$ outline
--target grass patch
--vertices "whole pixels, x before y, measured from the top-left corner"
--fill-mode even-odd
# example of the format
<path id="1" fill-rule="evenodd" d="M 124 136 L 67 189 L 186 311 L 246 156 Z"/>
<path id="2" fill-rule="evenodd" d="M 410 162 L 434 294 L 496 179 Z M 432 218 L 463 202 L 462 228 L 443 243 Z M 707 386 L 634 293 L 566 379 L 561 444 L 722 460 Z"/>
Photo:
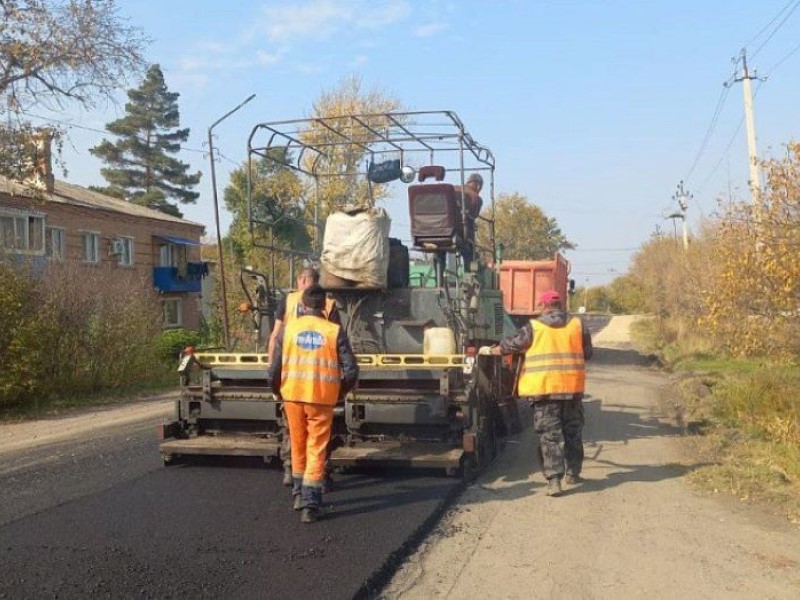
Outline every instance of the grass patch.
<path id="1" fill-rule="evenodd" d="M 702 462 L 709 463 L 691 472 L 688 477 L 690 482 L 702 490 L 711 493 L 727 493 L 745 502 L 757 502 L 766 503 L 776 512 L 784 516 L 793 523 L 800 524 L 800 451 L 787 445 L 742 435 L 740 431 L 717 427 L 702 436 L 692 436 L 690 440 L 695 456 Z"/>
<path id="2" fill-rule="evenodd" d="M 749 360 L 721 356 L 710 351 L 696 333 L 683 329 L 677 336 L 675 326 L 654 320 L 637 322 L 632 330 L 636 344 L 658 354 L 673 373 L 669 384 L 662 394 L 662 408 L 674 417 L 686 434 L 692 453 L 702 465 L 688 478 L 702 490 L 731 494 L 744 501 L 763 501 L 795 523 L 800 523 L 800 384 L 800 367 L 761 360 Z"/>
<path id="3" fill-rule="evenodd" d="M 701 489 L 717 493 L 728 493 L 744 501 L 764 502 L 794 523 L 800 524 L 800 399 L 796 396 L 800 385 L 800 371 L 797 367 L 779 366 L 753 368 L 754 363 L 736 361 L 729 365 L 724 359 L 696 361 L 695 366 L 708 365 L 713 371 L 682 372 L 675 376 L 665 397 L 670 401 L 666 405 L 687 434 L 694 455 L 702 465 L 688 478 Z"/>

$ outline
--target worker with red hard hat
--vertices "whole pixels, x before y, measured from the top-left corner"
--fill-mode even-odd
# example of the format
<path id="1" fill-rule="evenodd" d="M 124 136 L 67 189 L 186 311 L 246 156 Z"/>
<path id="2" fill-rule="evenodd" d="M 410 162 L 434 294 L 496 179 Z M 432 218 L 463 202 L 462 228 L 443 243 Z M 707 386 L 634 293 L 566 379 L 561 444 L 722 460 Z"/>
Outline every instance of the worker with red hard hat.
<path id="1" fill-rule="evenodd" d="M 548 481 L 548 496 L 559 496 L 562 491 L 562 478 L 570 485 L 582 482 L 580 475 L 584 456 L 582 437 L 584 414 L 582 402 L 585 389 L 585 361 L 591 358 L 593 351 L 590 333 L 579 318 L 569 315 L 563 308 L 561 296 L 556 290 L 542 292 L 539 298 L 540 316 L 529 321 L 514 334 L 500 341 L 497 346 L 481 348 L 480 354 L 525 354 L 525 363 L 518 384 L 518 395 L 529 400 L 534 414 L 534 428 L 539 436 L 539 454 L 544 474 Z"/>

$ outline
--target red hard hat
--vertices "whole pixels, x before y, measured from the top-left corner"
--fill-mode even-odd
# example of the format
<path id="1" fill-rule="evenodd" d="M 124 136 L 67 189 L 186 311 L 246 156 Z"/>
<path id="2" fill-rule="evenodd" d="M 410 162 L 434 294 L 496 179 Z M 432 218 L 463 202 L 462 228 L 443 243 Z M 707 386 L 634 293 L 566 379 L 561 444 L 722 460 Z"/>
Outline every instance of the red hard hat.
<path id="1" fill-rule="evenodd" d="M 557 291 L 553 290 L 544 291 L 540 296 L 539 300 L 541 304 L 546 304 L 554 302 L 559 302 L 561 299 L 560 295 Z"/>

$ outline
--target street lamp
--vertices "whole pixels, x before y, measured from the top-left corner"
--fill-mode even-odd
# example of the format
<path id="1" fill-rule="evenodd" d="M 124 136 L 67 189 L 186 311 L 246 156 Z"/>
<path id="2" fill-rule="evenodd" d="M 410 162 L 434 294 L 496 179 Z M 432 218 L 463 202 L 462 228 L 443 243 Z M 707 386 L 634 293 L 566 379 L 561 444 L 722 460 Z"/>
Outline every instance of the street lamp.
<path id="1" fill-rule="evenodd" d="M 240 104 L 228 112 L 212 124 L 208 129 L 208 134 L 209 154 L 211 166 L 212 186 L 215 216 L 216 232 L 222 296 L 223 324 L 223 339 L 225 348 L 229 350 L 229 323 L 227 307 L 226 282 L 225 276 L 224 261 L 220 224 L 218 196 L 216 183 L 215 162 L 213 143 L 213 128 L 253 99 L 256 94 L 252 94 Z"/>

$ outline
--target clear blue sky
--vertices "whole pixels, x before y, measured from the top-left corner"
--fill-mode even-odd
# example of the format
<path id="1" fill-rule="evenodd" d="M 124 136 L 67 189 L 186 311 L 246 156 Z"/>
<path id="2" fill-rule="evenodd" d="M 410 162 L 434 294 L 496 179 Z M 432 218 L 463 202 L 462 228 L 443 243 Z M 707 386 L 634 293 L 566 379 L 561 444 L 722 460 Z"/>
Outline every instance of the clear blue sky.
<path id="1" fill-rule="evenodd" d="M 360 76 L 366 88 L 377 88 L 399 98 L 409 110 L 456 110 L 475 139 L 492 149 L 497 159 L 496 185 L 499 192 L 520 192 L 554 218 L 580 250 L 569 253 L 577 283 L 601 284 L 626 271 L 631 254 L 659 226 L 671 233 L 674 225 L 663 216 L 675 206 L 670 197 L 691 168 L 727 80 L 733 73 L 732 59 L 747 45 L 751 67 L 770 78 L 759 87 L 755 102 L 759 153 L 782 155 L 782 144 L 800 137 L 800 50 L 800 9 L 793 13 L 769 40 L 768 35 L 798 4 L 787 0 L 743 1 L 510 1 L 320 0 L 230 2 L 223 0 L 120 0 L 120 12 L 152 39 L 146 58 L 161 65 L 169 88 L 180 93 L 181 125 L 192 128 L 188 148 L 203 150 L 207 127 L 253 92 L 257 98 L 217 128 L 217 146 L 225 157 L 216 170 L 221 194 L 235 161 L 245 158 L 247 135 L 257 122 L 306 117 L 315 98 L 351 73 Z M 741 84 L 734 85 L 727 94 L 712 135 L 686 185 L 694 195 L 688 214 L 692 228 L 715 209 L 718 196 L 747 197 L 747 150 L 743 127 L 734 135 L 743 114 Z M 87 152 L 103 135 L 75 127 L 65 155 L 70 180 L 81 185 L 102 184 L 99 162 Z M 209 164 L 203 153 L 187 151 L 181 156 L 204 174 L 197 205 L 182 207 L 187 218 L 206 224 L 208 233 L 214 233 Z M 69 109 L 55 117 L 98 130 L 122 113 L 125 95 L 120 93 L 120 105 L 88 114 Z M 407 214 L 394 214 L 399 236 L 407 239 Z M 753 39 L 779 13 L 772 25 Z"/>

